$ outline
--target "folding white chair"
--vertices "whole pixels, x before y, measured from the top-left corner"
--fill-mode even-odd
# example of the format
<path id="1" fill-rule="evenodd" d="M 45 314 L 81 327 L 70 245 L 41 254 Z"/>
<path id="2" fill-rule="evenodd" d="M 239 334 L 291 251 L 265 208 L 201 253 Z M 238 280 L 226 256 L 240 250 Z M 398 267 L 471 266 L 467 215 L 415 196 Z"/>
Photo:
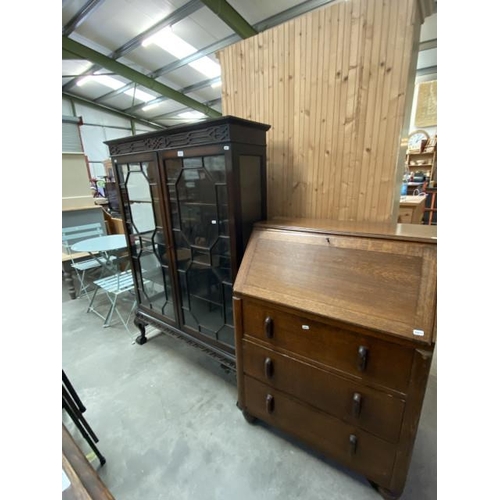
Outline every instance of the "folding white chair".
<path id="1" fill-rule="evenodd" d="M 71 257 L 71 266 L 74 270 L 79 282 L 80 287 L 78 297 L 85 295 L 90 302 L 90 298 L 87 290 L 91 284 L 85 282 L 85 277 L 86 273 L 94 269 L 103 268 L 104 261 L 99 259 L 99 257 L 85 258 L 80 254 L 76 254 L 71 250 L 71 246 L 79 241 L 95 237 L 100 237 L 106 235 L 100 223 L 94 223 L 77 226 L 74 226 L 62 228 L 62 242 L 64 251 Z M 111 260 L 117 257 L 112 256 Z"/>
<path id="2" fill-rule="evenodd" d="M 87 312 L 91 311 L 104 320 L 103 327 L 109 327 L 113 316 L 115 312 L 126 329 L 130 334 L 128 327 L 128 323 L 136 305 L 135 293 L 132 307 L 125 321 L 117 305 L 117 300 L 120 295 L 125 294 L 130 295 L 134 287 L 134 283 L 131 269 L 127 270 L 94 281 L 96 288 L 93 295 Z M 95 298 L 99 290 L 104 291 L 110 303 L 110 306 L 105 315 L 98 311 L 94 305 Z"/>

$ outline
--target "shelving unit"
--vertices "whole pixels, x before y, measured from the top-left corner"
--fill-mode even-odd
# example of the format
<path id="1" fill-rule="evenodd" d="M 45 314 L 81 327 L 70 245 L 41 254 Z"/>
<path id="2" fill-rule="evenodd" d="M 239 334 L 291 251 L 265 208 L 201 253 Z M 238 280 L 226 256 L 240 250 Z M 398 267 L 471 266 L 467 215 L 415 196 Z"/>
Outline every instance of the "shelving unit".
<path id="1" fill-rule="evenodd" d="M 414 172 L 422 171 L 425 175 L 428 171 L 428 182 L 437 184 L 437 153 L 435 147 L 434 150 L 430 152 L 420 152 L 408 151 L 406 157 L 406 166 L 409 172 Z"/>
<path id="2" fill-rule="evenodd" d="M 426 191 L 427 194 L 422 223 L 426 225 L 437 225 L 437 188 L 427 188 Z"/>
<path id="3" fill-rule="evenodd" d="M 420 146 L 420 150 L 408 150 L 406 156 L 406 167 L 409 172 L 424 172 L 424 180 L 419 189 L 426 192 L 427 196 L 423 215 L 422 224 L 427 225 L 437 225 L 437 140 L 435 138 L 433 146 L 428 146 L 430 140 L 423 140 Z M 412 184 L 410 181 L 409 186 Z"/>

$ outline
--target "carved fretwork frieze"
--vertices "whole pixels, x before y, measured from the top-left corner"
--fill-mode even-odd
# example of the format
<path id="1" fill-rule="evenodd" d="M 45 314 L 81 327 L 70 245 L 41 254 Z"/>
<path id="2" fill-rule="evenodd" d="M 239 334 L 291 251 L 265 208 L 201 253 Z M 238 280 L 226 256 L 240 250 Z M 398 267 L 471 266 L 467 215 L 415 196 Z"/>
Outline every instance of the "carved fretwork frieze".
<path id="1" fill-rule="evenodd" d="M 166 149 L 178 149 L 191 146 L 214 144 L 229 141 L 229 126 L 226 124 L 210 127 L 202 129 L 170 134 L 166 130 L 164 135 L 135 140 L 131 136 L 130 141 L 109 146 L 111 156 L 117 155 Z"/>

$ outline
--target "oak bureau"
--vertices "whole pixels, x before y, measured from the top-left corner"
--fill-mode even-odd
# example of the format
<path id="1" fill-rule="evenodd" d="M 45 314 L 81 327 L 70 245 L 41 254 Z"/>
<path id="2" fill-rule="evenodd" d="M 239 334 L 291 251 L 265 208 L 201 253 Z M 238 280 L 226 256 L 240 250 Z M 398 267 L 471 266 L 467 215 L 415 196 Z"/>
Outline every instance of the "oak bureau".
<path id="1" fill-rule="evenodd" d="M 299 219 L 277 219 L 256 224 L 235 281 L 233 294 L 236 340 L 236 359 L 238 386 L 238 406 L 249 422 L 260 419 L 286 432 L 339 463 L 365 476 L 384 498 L 398 498 L 403 491 L 411 458 L 436 339 L 437 242 L 436 227 L 404 224 L 357 223 Z"/>

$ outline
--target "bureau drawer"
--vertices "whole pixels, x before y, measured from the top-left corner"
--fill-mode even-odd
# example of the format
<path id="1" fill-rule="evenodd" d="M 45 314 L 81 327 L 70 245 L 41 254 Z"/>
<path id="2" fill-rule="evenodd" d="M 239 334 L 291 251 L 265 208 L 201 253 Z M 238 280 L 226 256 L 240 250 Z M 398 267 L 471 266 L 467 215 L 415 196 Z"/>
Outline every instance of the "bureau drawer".
<path id="1" fill-rule="evenodd" d="M 382 392 L 345 379 L 314 367 L 310 365 L 261 347 L 244 340 L 242 344 L 244 373 L 311 405 L 391 442 L 397 443 L 399 435 L 405 404 L 403 400 Z"/>
<path id="2" fill-rule="evenodd" d="M 331 458 L 359 472 L 382 486 L 389 485 L 396 451 L 396 446 L 389 443 L 366 432 L 288 397 L 283 393 L 264 384 L 246 375 L 244 379 L 245 393 L 245 409 L 252 415 L 298 438 L 310 446 L 324 453 Z"/>
<path id="3" fill-rule="evenodd" d="M 293 314 L 276 310 L 270 305 L 243 300 L 243 338 L 253 337 L 264 341 L 273 346 L 278 347 L 358 377 L 363 381 L 369 381 L 405 393 L 409 382 L 413 356 L 413 349 L 372 337 L 358 334 L 345 329 L 337 328 Z"/>

